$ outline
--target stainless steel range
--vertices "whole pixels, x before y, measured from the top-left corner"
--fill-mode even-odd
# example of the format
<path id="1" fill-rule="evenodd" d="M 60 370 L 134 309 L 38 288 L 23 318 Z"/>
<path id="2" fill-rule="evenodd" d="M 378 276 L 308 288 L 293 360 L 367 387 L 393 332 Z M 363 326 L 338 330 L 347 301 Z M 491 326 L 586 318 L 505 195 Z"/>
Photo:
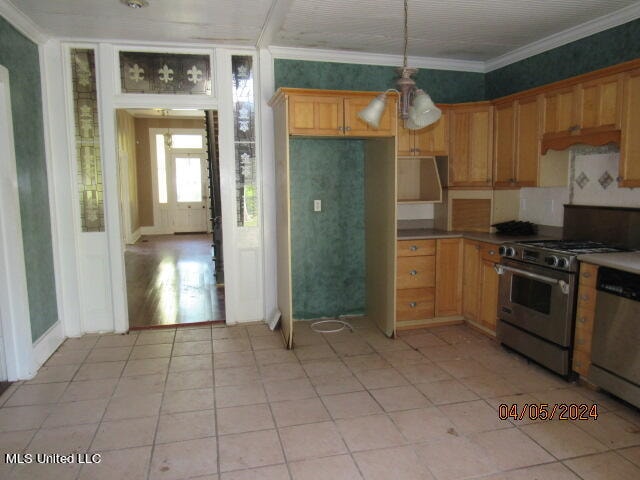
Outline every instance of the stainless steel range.
<path id="1" fill-rule="evenodd" d="M 565 376 L 570 375 L 573 340 L 574 318 L 577 288 L 578 255 L 589 253 L 609 253 L 623 250 L 602 243 L 587 241 L 552 240 L 506 243 L 500 247 L 501 262 L 495 268 L 500 275 L 497 336 L 501 343 L 521 353 L 551 370 Z"/>

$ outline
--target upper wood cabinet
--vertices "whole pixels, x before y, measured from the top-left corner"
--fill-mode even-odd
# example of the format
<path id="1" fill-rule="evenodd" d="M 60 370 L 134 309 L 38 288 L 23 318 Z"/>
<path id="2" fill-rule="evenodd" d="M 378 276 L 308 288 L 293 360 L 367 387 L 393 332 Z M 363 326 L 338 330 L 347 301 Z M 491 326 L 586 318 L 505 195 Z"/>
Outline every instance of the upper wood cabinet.
<path id="1" fill-rule="evenodd" d="M 539 119 L 540 110 L 538 97 L 534 96 L 495 105 L 494 118 L 494 162 L 493 179 L 495 188 L 517 188 L 525 186 L 535 186 L 537 182 L 539 154 L 540 150 Z"/>
<path id="2" fill-rule="evenodd" d="M 621 145 L 619 167 L 619 173 L 620 177 L 619 184 L 622 187 L 640 187 L 640 135 L 638 134 L 640 123 L 640 69 L 636 69 L 625 74 L 623 82 L 624 100 L 622 115 L 622 124 Z"/>
<path id="3" fill-rule="evenodd" d="M 433 156 L 437 155 L 444 156 L 448 154 L 448 127 L 447 112 L 443 109 L 441 118 L 433 124 L 419 130 L 410 130 L 405 128 L 403 120 L 398 121 L 397 138 L 397 156 Z"/>
<path id="4" fill-rule="evenodd" d="M 378 129 L 373 128 L 360 119 L 357 114 L 360 110 L 364 109 L 377 94 L 373 93 L 358 93 L 338 94 L 334 91 L 321 92 L 307 91 L 287 93 L 289 100 L 289 134 L 294 135 L 317 136 L 332 136 L 377 137 L 394 136 L 396 129 L 396 100 L 394 96 L 387 96 L 387 106 L 382 118 Z"/>
<path id="5" fill-rule="evenodd" d="M 543 135 L 565 136 L 579 131 L 578 111 L 577 106 L 579 93 L 576 85 L 554 90 L 547 92 L 543 95 Z"/>
<path id="6" fill-rule="evenodd" d="M 449 170 L 448 174 L 449 186 L 454 187 L 490 187 L 492 183 L 493 133 L 493 107 L 488 102 L 478 102 L 480 103 L 456 105 L 451 107 L 448 112 L 449 118 Z"/>
<path id="7" fill-rule="evenodd" d="M 621 125 L 623 79 L 623 75 L 613 75 L 608 77 L 598 79 L 581 83 L 578 88 L 578 122 L 582 133 L 595 129 L 619 129 Z"/>

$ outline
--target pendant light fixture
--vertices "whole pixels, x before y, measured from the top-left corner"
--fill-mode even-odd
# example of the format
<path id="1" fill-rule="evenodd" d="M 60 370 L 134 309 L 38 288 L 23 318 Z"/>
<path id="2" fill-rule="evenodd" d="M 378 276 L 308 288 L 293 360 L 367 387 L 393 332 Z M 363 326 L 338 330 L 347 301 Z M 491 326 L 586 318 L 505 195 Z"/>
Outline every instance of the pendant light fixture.
<path id="1" fill-rule="evenodd" d="M 419 69 L 407 67 L 408 27 L 408 0 L 404 0 L 404 42 L 403 67 L 397 69 L 399 77 L 396 82 L 396 88 L 389 89 L 372 100 L 367 107 L 358 113 L 359 118 L 375 128 L 379 128 L 379 123 L 386 107 L 386 97 L 389 92 L 397 92 L 400 96 L 400 101 L 398 108 L 399 115 L 405 122 L 405 127 L 412 130 L 421 129 L 437 121 L 441 115 L 441 110 L 434 104 L 429 95 L 422 90 L 417 88 L 415 82 L 411 77 L 417 73 Z"/>

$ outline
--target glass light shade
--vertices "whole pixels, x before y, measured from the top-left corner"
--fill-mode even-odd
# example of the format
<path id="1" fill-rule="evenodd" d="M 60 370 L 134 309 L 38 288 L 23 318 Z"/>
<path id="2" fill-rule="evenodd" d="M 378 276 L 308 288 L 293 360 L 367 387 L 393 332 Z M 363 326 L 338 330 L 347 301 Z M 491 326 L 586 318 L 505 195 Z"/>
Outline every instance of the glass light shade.
<path id="1" fill-rule="evenodd" d="M 407 128 L 412 129 L 420 129 L 436 122 L 441 116 L 442 112 L 433 102 L 429 95 L 419 88 L 415 94 L 412 104 L 409 108 L 409 120 L 407 123 Z"/>
<path id="2" fill-rule="evenodd" d="M 385 109 L 386 105 L 386 94 L 383 93 L 375 97 L 369 104 L 369 105 L 362 110 L 357 113 L 358 117 L 365 122 L 374 128 L 378 128 L 380 121 Z"/>

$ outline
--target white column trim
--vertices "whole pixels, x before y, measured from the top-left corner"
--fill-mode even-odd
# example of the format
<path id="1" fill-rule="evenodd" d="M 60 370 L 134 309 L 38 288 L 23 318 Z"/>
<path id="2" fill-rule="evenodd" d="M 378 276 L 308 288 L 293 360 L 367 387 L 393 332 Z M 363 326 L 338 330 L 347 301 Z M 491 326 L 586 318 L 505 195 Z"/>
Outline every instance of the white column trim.
<path id="1" fill-rule="evenodd" d="M 34 375 L 37 368 L 33 356 L 33 351 L 26 273 L 19 200 L 17 170 L 14 143 L 13 120 L 11 109 L 11 101 L 9 75 L 9 70 L 0 65 L 0 170 L 3 174 L 0 178 L 0 202 L 2 206 L 0 217 L 0 316 L 8 379 L 13 380 L 29 378 Z"/>

